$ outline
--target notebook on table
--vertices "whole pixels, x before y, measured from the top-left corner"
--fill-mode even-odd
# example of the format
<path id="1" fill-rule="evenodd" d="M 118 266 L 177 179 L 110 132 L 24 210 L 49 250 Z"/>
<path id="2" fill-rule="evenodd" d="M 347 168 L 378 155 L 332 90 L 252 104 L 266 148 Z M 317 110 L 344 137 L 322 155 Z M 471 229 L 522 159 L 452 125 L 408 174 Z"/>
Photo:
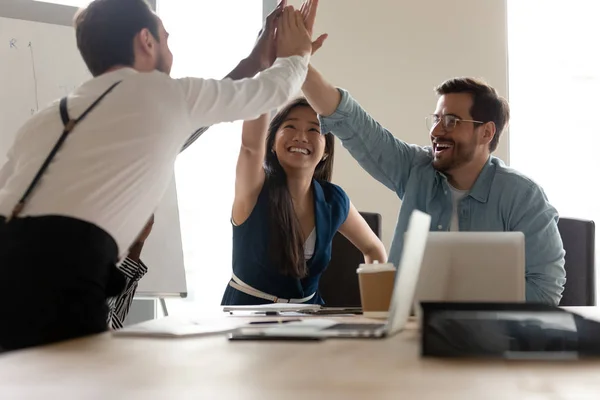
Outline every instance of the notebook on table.
<path id="1" fill-rule="evenodd" d="M 122 328 L 111 332 L 114 337 L 129 337 L 133 336 L 175 338 L 179 337 L 202 336 L 231 333 L 238 328 L 246 325 L 247 323 L 239 320 L 227 318 L 193 319 L 180 318 L 172 316 L 168 316 L 163 318 L 147 321 Z"/>

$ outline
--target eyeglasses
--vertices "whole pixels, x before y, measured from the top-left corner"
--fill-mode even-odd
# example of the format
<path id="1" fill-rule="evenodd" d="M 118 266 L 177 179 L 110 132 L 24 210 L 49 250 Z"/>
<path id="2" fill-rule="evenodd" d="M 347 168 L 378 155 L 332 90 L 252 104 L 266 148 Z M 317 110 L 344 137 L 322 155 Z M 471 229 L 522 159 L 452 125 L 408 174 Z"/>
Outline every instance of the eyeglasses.
<path id="1" fill-rule="evenodd" d="M 429 132 L 430 132 L 441 122 L 443 128 L 445 132 L 450 132 L 455 129 L 458 123 L 463 122 L 470 122 L 476 124 L 485 124 L 481 121 L 471 120 L 466 120 L 450 114 L 446 114 L 441 116 L 434 114 L 430 114 L 426 119 L 426 125 Z"/>

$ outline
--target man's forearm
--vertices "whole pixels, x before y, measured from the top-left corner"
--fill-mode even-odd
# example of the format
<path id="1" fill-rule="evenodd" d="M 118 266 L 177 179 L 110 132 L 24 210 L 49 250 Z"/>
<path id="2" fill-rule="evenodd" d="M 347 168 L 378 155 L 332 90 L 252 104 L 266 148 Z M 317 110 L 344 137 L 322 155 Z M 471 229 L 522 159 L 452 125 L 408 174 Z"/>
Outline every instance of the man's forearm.
<path id="1" fill-rule="evenodd" d="M 238 80 L 255 76 L 259 72 L 263 69 L 259 62 L 255 61 L 250 57 L 242 60 L 239 63 L 225 78 L 229 78 L 233 80 Z"/>
<path id="2" fill-rule="evenodd" d="M 526 302 L 532 302 L 550 304 L 555 306 L 559 305 L 562 295 L 564 284 L 557 279 L 552 279 L 551 277 L 541 276 L 535 277 L 526 277 Z"/>
<path id="3" fill-rule="evenodd" d="M 550 205 L 542 188 L 534 184 L 529 184 L 527 188 L 514 187 L 516 191 L 514 203 L 514 207 L 510 212 L 509 219 L 512 223 L 509 227 L 510 231 L 522 232 L 525 236 L 526 284 L 526 301 L 531 302 L 542 302 L 556 305 L 560 302 L 566 281 L 565 260 L 565 251 L 557 223 L 559 218 L 557 210 Z"/>
<path id="4" fill-rule="evenodd" d="M 325 116 L 329 116 L 335 112 L 341 100 L 341 93 L 331 83 L 327 82 L 323 76 L 311 65 L 309 65 L 306 79 L 302 88 L 302 90 L 307 100 L 315 111 L 320 115 Z"/>
<path id="5" fill-rule="evenodd" d="M 417 157 L 428 159 L 430 154 L 425 150 L 417 146 L 412 146 L 396 138 L 364 110 L 357 101 L 352 98 L 348 92 L 342 89 L 333 88 L 338 94 L 334 97 L 332 92 L 323 85 L 314 85 L 323 88 L 323 92 L 313 91 L 311 96 L 329 98 L 324 102 L 331 108 L 319 112 L 331 112 L 335 103 L 335 108 L 328 116 L 319 115 L 322 132 L 330 132 L 340 139 L 342 144 L 369 174 L 402 197 L 413 165 Z M 312 87 L 312 83 L 306 86 Z"/>
<path id="6" fill-rule="evenodd" d="M 175 80 L 185 94 L 185 100 L 188 106 L 189 116 L 191 125 L 199 127 L 225 122 L 240 120 L 255 119 L 260 115 L 282 106 L 294 97 L 301 89 L 306 77 L 309 56 L 294 55 L 294 56 L 278 58 L 271 67 L 248 79 L 237 80 L 225 79 L 221 80 L 194 78 L 188 77 Z"/>
<path id="7" fill-rule="evenodd" d="M 244 59 L 240 61 L 236 67 L 225 76 L 225 79 L 229 78 L 233 80 L 238 80 L 255 76 L 259 72 L 263 70 L 261 64 L 250 57 Z M 207 126 L 199 129 L 192 134 L 185 143 L 181 150 L 183 151 L 192 144 L 204 133 L 210 128 Z"/>
<path id="8" fill-rule="evenodd" d="M 144 242 L 136 242 L 130 247 L 129 251 L 128 258 L 136 262 L 139 262 L 141 254 L 144 244 Z"/>

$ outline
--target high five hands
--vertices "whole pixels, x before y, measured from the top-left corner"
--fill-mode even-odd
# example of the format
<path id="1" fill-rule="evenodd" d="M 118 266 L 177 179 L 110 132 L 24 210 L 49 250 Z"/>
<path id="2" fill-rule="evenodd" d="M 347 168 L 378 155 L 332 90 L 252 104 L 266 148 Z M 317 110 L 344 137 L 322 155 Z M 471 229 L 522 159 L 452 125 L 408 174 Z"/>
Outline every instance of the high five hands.
<path id="1" fill-rule="evenodd" d="M 286 0 L 281 0 L 273 11 L 267 17 L 264 25 L 259 34 L 258 39 L 252 52 L 249 57 L 259 65 L 261 70 L 270 67 L 277 57 L 286 57 L 296 55 L 304 56 L 308 54 L 313 54 L 320 48 L 327 37 L 327 33 L 321 35 L 313 42 L 312 36 L 318 5 L 318 0 L 305 0 L 299 10 L 294 10 L 293 6 L 288 6 Z"/>
<path id="2" fill-rule="evenodd" d="M 300 12 L 302 15 L 305 27 L 310 37 L 312 38 L 314 26 L 319 0 L 305 0 L 300 8 Z M 313 54 L 322 47 L 323 43 L 327 39 L 328 35 L 326 34 L 321 34 L 316 40 L 312 42 L 312 50 L 311 54 Z"/>

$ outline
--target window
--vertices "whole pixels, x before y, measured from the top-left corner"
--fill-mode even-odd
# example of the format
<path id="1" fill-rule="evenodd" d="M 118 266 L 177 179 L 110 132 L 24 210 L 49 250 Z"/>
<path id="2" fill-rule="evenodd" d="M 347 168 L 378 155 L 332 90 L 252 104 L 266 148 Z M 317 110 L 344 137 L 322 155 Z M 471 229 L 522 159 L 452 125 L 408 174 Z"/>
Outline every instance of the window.
<path id="1" fill-rule="evenodd" d="M 176 165 L 176 177 L 188 294 L 188 298 L 168 301 L 169 313 L 176 314 L 187 311 L 195 313 L 202 309 L 214 309 L 220 305 L 222 295 L 231 275 L 232 230 L 230 222 L 234 190 L 235 167 L 240 146 L 241 122 L 214 125 L 189 148 L 179 156 Z M 172 77 L 193 76 L 211 78 L 221 78 L 236 66 L 239 61 L 248 55 L 253 46 L 262 24 L 263 0 L 216 1 L 212 0 L 163 0 L 158 2 L 158 12 L 170 34 L 169 44 L 174 56 Z"/>
<path id="2" fill-rule="evenodd" d="M 508 0 L 509 90 L 512 115 L 510 139 L 510 158 L 512 166 L 528 175 L 544 188 L 550 201 L 558 210 L 561 216 L 590 219 L 600 222 L 600 207 L 593 178 L 597 167 L 594 140 L 600 139 L 600 124 L 597 117 L 600 106 L 600 54 L 597 50 L 600 27 L 596 19 L 600 12 L 600 0 L 575 0 L 567 2 L 562 0 Z M 596 234 L 596 248 L 600 249 L 600 235 Z"/>

